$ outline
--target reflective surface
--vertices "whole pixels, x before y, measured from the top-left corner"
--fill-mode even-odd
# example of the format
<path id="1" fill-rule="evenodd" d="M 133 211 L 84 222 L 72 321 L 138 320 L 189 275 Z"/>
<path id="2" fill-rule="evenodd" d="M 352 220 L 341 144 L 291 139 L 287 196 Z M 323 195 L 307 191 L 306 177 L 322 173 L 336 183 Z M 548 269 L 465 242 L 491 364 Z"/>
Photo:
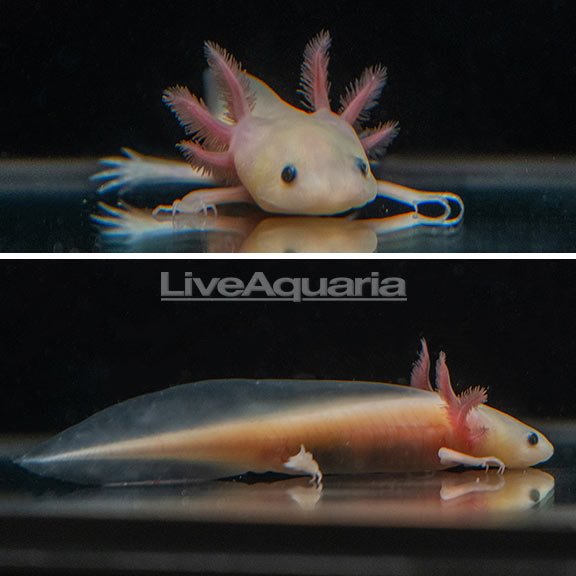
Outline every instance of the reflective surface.
<path id="1" fill-rule="evenodd" d="M 0 250 L 5 251 L 46 251 L 216 252 L 560 252 L 576 250 L 576 163 L 571 159 L 467 160 L 400 158 L 390 157 L 377 174 L 390 180 L 423 189 L 448 189 L 461 195 L 467 208 L 463 223 L 455 228 L 410 227 L 414 219 L 395 203 L 379 200 L 357 214 L 336 218 L 273 217 L 251 208 L 164 219 L 160 221 L 152 219 L 150 207 L 176 199 L 187 191 L 171 189 L 135 191 L 125 191 L 121 198 L 114 196 L 98 197 L 88 177 L 98 170 L 96 162 L 73 161 L 43 162 L 2 162 L 0 174 Z M 93 221 L 93 214 L 108 222 L 103 226 Z M 98 200 L 106 202 L 112 209 L 99 208 Z M 140 208 L 123 210 L 121 202 Z"/>
<path id="2" fill-rule="evenodd" d="M 354 477 L 327 477 L 319 487 L 303 477 L 270 480 L 266 475 L 261 482 L 253 475 L 247 476 L 254 484 L 241 480 L 170 484 L 155 483 L 97 488 L 61 488 L 63 493 L 54 494 L 54 482 L 48 482 L 50 489 L 45 494 L 2 494 L 2 512 L 28 515 L 118 518 L 162 518 L 166 519 L 276 523 L 427 526 L 454 525 L 480 526 L 526 522 L 527 518 L 515 514 L 535 509 L 552 509 L 555 477 L 543 470 L 531 469 L 524 471 L 511 470 L 502 475 L 494 471 L 473 471 L 402 475 L 370 475 Z"/>
<path id="3" fill-rule="evenodd" d="M 16 568 L 90 569 L 99 573 L 121 569 L 136 573 L 152 570 L 171 573 L 221 573 L 420 574 L 436 568 L 444 574 L 456 574 L 464 568 L 473 575 L 488 569 L 542 570 L 553 575 L 576 565 L 576 477 L 574 464 L 576 424 L 565 422 L 543 426 L 557 450 L 547 469 L 508 470 L 503 474 L 473 470 L 415 474 L 326 477 L 321 487 L 311 485 L 307 478 L 285 478 L 253 475 L 221 481 L 103 487 L 81 487 L 35 476 L 12 464 L 10 457 L 21 453 L 42 439 L 5 439 L 0 468 L 0 567 Z"/>

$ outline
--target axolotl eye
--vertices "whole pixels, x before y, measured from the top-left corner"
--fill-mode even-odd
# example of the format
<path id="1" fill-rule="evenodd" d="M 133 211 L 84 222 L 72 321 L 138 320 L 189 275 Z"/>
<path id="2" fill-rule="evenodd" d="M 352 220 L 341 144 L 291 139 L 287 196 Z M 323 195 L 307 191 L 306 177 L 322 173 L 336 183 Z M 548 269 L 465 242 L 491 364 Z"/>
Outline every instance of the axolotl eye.
<path id="1" fill-rule="evenodd" d="M 529 494 L 530 499 L 534 502 L 536 503 L 540 501 L 541 495 L 539 490 L 537 489 L 532 489 Z"/>
<path id="2" fill-rule="evenodd" d="M 528 443 L 533 446 L 538 444 L 539 440 L 539 439 L 538 435 L 534 432 L 532 432 L 528 434 L 527 439 Z"/>
<path id="3" fill-rule="evenodd" d="M 286 183 L 290 183 L 294 181 L 297 175 L 297 170 L 294 165 L 289 164 L 284 167 L 281 173 L 281 177 L 284 182 Z"/>
<path id="4" fill-rule="evenodd" d="M 356 166 L 364 176 L 368 176 L 368 165 L 364 159 L 357 157 L 356 159 L 355 157 L 355 162 Z"/>

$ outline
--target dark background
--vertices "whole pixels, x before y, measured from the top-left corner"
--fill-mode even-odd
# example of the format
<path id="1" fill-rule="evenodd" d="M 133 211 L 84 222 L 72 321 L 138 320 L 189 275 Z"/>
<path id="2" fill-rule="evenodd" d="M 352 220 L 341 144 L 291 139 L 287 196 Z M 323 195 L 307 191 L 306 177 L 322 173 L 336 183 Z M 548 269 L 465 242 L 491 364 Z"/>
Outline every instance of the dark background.
<path id="1" fill-rule="evenodd" d="M 221 0 L 152 1 L 26 0 L 19 2 L 0 0 L 0 75 L 2 79 L 0 153 L 5 157 L 109 154 L 125 144 L 145 152 L 171 153 L 182 132 L 160 101 L 163 88 L 181 82 L 199 92 L 203 66 L 202 43 L 207 38 L 222 44 L 240 59 L 247 69 L 270 83 L 280 94 L 294 102 L 304 44 L 322 29 L 328 29 L 334 38 L 331 70 L 333 103 L 346 85 L 367 66 L 381 61 L 389 69 L 389 84 L 374 120 L 398 119 L 403 129 L 392 150 L 419 153 L 574 153 L 576 149 L 576 43 L 574 6 L 567 0 L 489 0 L 482 2 L 394 0 L 239 1 Z"/>
<path id="2" fill-rule="evenodd" d="M 208 378 L 247 377 L 305 377 L 406 382 L 422 336 L 426 336 L 434 359 L 442 348 L 446 352 L 454 384 L 459 389 L 474 385 L 488 385 L 490 404 L 520 417 L 563 419 L 576 417 L 576 336 L 573 330 L 576 318 L 576 268 L 572 261 L 281 261 L 4 261 L 0 267 L 0 301 L 2 305 L 2 401 L 0 405 L 1 430 L 5 432 L 55 431 L 73 424 L 98 410 L 127 398 L 177 384 Z M 264 271 L 270 280 L 285 276 L 310 277 L 369 276 L 371 271 L 407 279 L 408 303 L 337 303 L 331 302 L 277 303 L 177 303 L 160 301 L 160 271 L 169 270 L 177 282 L 186 270 L 204 278 L 234 276 L 248 280 L 255 271 Z"/>

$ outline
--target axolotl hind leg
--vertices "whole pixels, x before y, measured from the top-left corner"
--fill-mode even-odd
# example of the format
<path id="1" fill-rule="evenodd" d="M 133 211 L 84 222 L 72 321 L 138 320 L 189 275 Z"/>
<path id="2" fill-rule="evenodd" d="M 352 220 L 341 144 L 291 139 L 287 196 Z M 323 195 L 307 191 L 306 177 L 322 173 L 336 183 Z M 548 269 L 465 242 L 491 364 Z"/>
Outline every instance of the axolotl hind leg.
<path id="1" fill-rule="evenodd" d="M 91 180 L 100 183 L 98 192 L 105 193 L 128 188 L 174 184 L 192 186 L 197 187 L 215 185 L 215 180 L 203 171 L 183 161 L 174 161 L 140 154 L 128 148 L 122 148 L 123 156 L 103 158 L 100 163 L 107 168 L 91 176 Z"/>

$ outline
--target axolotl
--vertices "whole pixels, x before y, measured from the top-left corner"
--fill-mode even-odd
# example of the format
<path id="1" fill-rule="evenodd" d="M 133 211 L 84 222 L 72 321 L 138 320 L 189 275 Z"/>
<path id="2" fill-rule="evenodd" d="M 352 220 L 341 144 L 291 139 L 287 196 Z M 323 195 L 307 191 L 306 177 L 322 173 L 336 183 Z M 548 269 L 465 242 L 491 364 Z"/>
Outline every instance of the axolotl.
<path id="1" fill-rule="evenodd" d="M 324 474 L 368 473 L 398 471 L 436 471 L 459 465 L 467 466 L 523 469 L 547 460 L 553 455 L 553 447 L 543 434 L 510 416 L 486 405 L 486 390 L 477 386 L 457 396 L 451 385 L 445 354 L 441 353 L 436 364 L 436 388 L 431 387 L 428 375 L 430 363 L 426 342 L 422 341 L 421 353 L 412 370 L 411 386 L 359 381 L 273 380 L 211 380 L 182 385 L 131 399 L 99 412 L 34 449 L 18 460 L 19 464 L 35 473 L 80 483 L 97 484 L 222 478 L 249 472 L 274 472 L 310 475 L 319 482 Z"/>
<path id="2" fill-rule="evenodd" d="M 177 182 L 201 188 L 193 191 L 171 205 L 157 207 L 155 213 L 164 211 L 196 213 L 219 205 L 235 203 L 254 203 L 269 213 L 309 215 L 333 215 L 360 208 L 380 195 L 408 205 L 413 209 L 414 225 L 453 226 L 462 220 L 464 204 L 458 195 L 445 192 L 423 192 L 374 178 L 370 161 L 379 159 L 398 132 L 397 122 L 388 122 L 363 130 L 362 124 L 376 105 L 386 81 L 386 69 L 381 66 L 369 67 L 349 88 L 341 100 L 338 112 L 332 111 L 329 95 L 328 67 L 331 38 L 327 32 L 322 32 L 306 45 L 302 67 L 301 90 L 307 110 L 296 108 L 283 100 L 261 80 L 247 73 L 233 57 L 215 43 L 207 42 L 204 47 L 209 68 L 205 76 L 207 104 L 179 85 L 164 92 L 164 101 L 171 108 L 190 137 L 178 145 L 190 164 L 147 157 L 126 149 L 127 158 L 117 157 L 102 159 L 109 168 L 92 177 L 101 183 L 100 192 L 131 186 Z M 443 212 L 438 216 L 426 216 L 421 210 L 422 204 L 439 204 Z"/>

